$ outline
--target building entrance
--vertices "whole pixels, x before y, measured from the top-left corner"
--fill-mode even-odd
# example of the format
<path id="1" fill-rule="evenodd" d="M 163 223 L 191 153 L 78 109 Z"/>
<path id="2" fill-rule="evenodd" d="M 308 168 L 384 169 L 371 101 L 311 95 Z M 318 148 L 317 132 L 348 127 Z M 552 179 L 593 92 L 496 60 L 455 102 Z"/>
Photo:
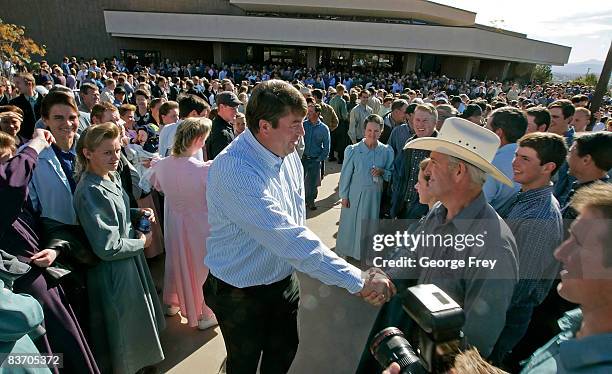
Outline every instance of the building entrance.
<path id="1" fill-rule="evenodd" d="M 375 69 L 379 70 L 390 69 L 396 69 L 396 64 L 402 59 L 392 53 L 382 53 L 374 51 L 363 51 L 339 49 L 319 49 L 318 54 L 318 61 L 319 65 L 340 70 L 351 70 L 366 71 Z"/>
<path id="2" fill-rule="evenodd" d="M 129 50 L 121 49 L 120 52 L 121 57 L 126 63 L 126 67 L 132 72 L 134 67 L 139 62 L 141 66 L 145 67 L 149 66 L 151 63 L 158 64 L 161 62 L 161 56 L 160 51 L 148 50 Z"/>
<path id="3" fill-rule="evenodd" d="M 302 48 L 288 47 L 275 47 L 264 47 L 263 54 L 263 58 L 264 62 L 269 63 L 281 63 L 302 65 L 306 65 L 306 58 L 307 54 L 306 49 Z"/>

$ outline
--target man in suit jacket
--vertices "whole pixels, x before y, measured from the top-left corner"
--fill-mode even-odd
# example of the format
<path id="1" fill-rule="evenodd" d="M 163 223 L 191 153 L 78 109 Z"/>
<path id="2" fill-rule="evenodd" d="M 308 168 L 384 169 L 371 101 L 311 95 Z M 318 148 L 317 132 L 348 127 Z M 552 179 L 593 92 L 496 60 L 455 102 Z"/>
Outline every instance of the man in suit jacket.
<path id="1" fill-rule="evenodd" d="M 38 94 L 35 89 L 35 80 L 32 74 L 28 73 L 21 73 L 14 78 L 15 84 L 20 93 L 20 95 L 11 100 L 10 104 L 19 107 L 24 112 L 24 116 L 21 128 L 18 134 L 27 139 L 31 139 L 34 131 L 36 121 L 40 118 L 40 110 L 42 99 L 42 95 Z"/>

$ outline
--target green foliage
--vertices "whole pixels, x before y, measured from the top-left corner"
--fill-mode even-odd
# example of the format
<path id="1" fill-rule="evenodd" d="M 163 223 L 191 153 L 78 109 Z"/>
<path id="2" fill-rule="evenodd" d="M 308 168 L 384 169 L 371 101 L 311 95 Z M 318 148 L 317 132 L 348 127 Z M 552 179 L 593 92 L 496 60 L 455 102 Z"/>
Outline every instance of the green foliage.
<path id="1" fill-rule="evenodd" d="M 16 64 L 30 64 L 32 55 L 44 56 L 46 53 L 46 47 L 37 43 L 32 39 L 25 35 L 25 27 L 12 24 L 4 23 L 0 18 L 0 60 L 4 61 L 9 60 Z"/>
<path id="2" fill-rule="evenodd" d="M 541 83 L 545 83 L 551 81 L 553 78 L 553 76 L 550 65 L 543 65 L 539 64 L 534 68 L 533 75 L 533 80 L 538 81 Z"/>
<path id="3" fill-rule="evenodd" d="M 595 74 L 592 73 L 588 74 L 584 75 L 586 76 L 581 76 L 570 82 L 573 84 L 583 85 L 592 86 L 596 86 L 598 81 L 598 77 Z"/>

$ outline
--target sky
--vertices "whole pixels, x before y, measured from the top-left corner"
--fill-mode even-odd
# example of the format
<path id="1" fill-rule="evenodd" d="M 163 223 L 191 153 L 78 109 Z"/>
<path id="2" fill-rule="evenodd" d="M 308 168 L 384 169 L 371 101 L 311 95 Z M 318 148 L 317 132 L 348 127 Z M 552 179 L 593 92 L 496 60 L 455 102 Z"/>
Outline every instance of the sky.
<path id="1" fill-rule="evenodd" d="M 494 25 L 501 28 L 526 34 L 528 38 L 573 47 L 568 62 L 580 62 L 592 59 L 604 61 L 612 39 L 612 1 L 604 0 L 576 0 L 572 1 L 518 0 L 507 1 L 493 0 L 435 0 L 434 2 L 476 12 L 476 23 L 490 26 Z"/>

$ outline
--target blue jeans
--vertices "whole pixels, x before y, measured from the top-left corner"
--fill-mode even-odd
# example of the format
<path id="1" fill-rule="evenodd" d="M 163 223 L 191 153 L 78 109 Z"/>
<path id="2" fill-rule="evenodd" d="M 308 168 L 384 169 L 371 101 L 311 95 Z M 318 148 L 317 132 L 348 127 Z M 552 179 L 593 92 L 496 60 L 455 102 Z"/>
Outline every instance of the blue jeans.
<path id="1" fill-rule="evenodd" d="M 321 172 L 321 165 L 318 159 L 309 159 L 303 158 L 302 162 L 304 169 L 305 201 L 307 205 L 314 205 L 315 200 L 317 196 L 317 182 L 320 176 Z"/>

